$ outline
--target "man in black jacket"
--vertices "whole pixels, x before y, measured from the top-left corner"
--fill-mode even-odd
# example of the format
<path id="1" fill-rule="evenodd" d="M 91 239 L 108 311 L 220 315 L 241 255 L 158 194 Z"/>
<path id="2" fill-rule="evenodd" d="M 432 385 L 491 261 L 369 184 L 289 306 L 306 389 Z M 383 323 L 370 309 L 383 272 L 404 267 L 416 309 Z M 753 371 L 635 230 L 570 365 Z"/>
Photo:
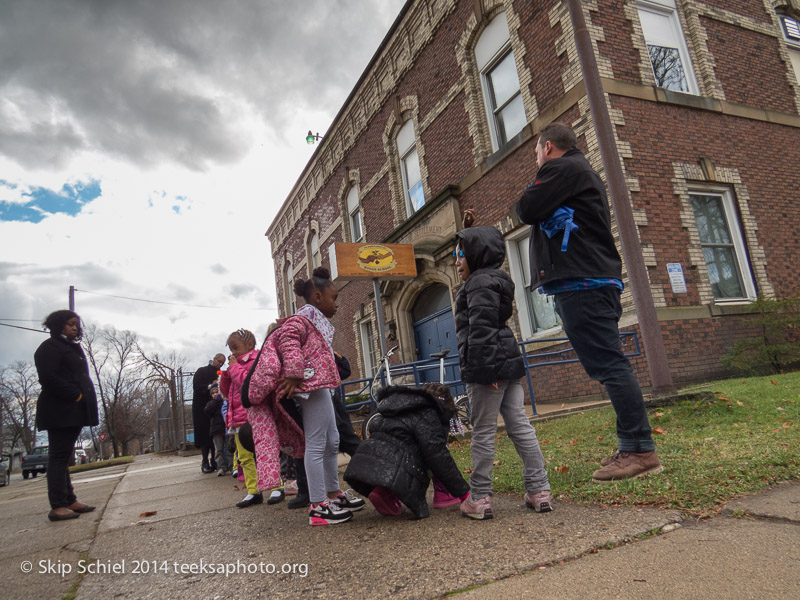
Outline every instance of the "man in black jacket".
<path id="1" fill-rule="evenodd" d="M 531 225 L 530 248 L 531 288 L 554 296 L 556 310 L 562 321 L 564 330 L 587 374 L 605 386 L 617 416 L 618 449 L 612 456 L 601 461 L 602 468 L 594 472 L 593 481 L 598 483 L 659 473 L 663 470 L 656 453 L 651 430 L 639 385 L 619 343 L 618 321 L 622 313 L 620 296 L 623 286 L 621 279 L 621 262 L 611 230 L 609 209 L 603 182 L 577 147 L 577 137 L 569 126 L 553 122 L 542 130 L 536 148 L 539 169 L 534 183 L 528 186 L 515 207 L 520 220 Z"/>

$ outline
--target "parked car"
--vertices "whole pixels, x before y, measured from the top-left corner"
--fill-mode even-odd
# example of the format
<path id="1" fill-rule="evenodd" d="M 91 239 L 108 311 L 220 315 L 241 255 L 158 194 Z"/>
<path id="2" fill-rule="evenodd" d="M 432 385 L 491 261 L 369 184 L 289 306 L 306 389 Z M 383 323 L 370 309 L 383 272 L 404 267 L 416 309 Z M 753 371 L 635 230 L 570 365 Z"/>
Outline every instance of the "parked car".
<path id="1" fill-rule="evenodd" d="M 48 454 L 49 446 L 37 446 L 32 449 L 30 453 L 22 459 L 22 474 L 24 479 L 28 479 L 29 475 L 35 477 L 40 473 L 46 473 L 49 456 Z"/>
<path id="2" fill-rule="evenodd" d="M 87 461 L 87 456 L 86 451 L 78 447 L 75 451 L 75 460 L 76 464 L 85 464 Z"/>
<path id="3" fill-rule="evenodd" d="M 0 487 L 10 485 L 11 479 L 11 455 L 3 455 L 0 459 Z"/>

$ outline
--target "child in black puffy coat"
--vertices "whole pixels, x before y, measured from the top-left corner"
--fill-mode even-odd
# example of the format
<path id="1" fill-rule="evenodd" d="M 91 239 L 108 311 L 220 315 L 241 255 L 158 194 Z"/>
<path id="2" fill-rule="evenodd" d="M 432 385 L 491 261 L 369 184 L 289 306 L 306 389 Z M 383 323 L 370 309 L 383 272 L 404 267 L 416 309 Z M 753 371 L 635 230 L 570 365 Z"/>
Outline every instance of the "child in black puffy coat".
<path id="1" fill-rule="evenodd" d="M 400 514 L 402 509 L 397 500 L 406 505 L 418 519 L 430 516 L 425 494 L 430 482 L 429 471 L 433 474 L 437 497 L 443 499 L 434 503 L 436 507 L 457 503 L 468 497 L 469 488 L 447 448 L 447 439 L 452 411 L 446 407 L 444 393 L 449 394 L 445 386 L 417 389 L 401 386 L 392 386 L 382 391 L 379 397 L 378 415 L 370 425 L 371 436 L 360 445 L 344 473 L 344 478 L 355 491 L 368 497 L 378 511 L 384 514 Z"/>

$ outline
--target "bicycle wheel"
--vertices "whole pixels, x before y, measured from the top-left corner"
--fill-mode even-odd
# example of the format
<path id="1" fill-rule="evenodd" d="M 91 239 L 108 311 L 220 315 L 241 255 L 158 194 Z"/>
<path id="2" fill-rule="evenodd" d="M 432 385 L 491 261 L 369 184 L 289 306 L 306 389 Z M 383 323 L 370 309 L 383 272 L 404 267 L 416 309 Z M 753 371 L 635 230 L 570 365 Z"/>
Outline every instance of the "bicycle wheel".
<path id="1" fill-rule="evenodd" d="M 362 439 L 367 440 L 372 434 L 371 428 L 381 413 L 375 412 L 363 421 L 362 428 Z"/>
<path id="2" fill-rule="evenodd" d="M 471 406 L 469 398 L 467 394 L 461 394 L 456 397 L 454 401 L 456 406 L 456 413 L 458 418 L 460 419 L 466 430 L 471 430 L 472 428 Z"/>

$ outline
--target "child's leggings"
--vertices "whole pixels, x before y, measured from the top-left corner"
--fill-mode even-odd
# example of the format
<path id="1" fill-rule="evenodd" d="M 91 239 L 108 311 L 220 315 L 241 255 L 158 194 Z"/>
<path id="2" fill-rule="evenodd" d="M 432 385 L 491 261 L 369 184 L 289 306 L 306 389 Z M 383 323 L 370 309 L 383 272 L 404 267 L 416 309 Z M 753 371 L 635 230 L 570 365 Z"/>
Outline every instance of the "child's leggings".
<path id="1" fill-rule="evenodd" d="M 310 392 L 308 399 L 298 398 L 302 411 L 306 445 L 304 463 L 308 482 L 309 498 L 312 503 L 318 503 L 326 499 L 326 492 L 336 492 L 340 489 L 338 474 L 338 449 L 339 439 L 330 389 L 325 388 Z"/>
<path id="2" fill-rule="evenodd" d="M 507 433 L 523 463 L 523 483 L 527 493 L 550 489 L 543 457 L 535 431 L 525 411 L 523 389 L 518 379 L 513 381 L 499 381 L 496 388 L 491 385 L 475 384 L 467 383 L 466 387 L 471 403 L 473 426 L 471 449 L 474 470 L 470 476 L 470 486 L 473 499 L 480 499 L 492 494 L 492 483 L 491 474 L 494 461 L 498 414 L 502 415 Z"/>
<path id="3" fill-rule="evenodd" d="M 254 495 L 258 493 L 258 481 L 254 454 L 242 446 L 239 438 L 239 434 L 235 433 L 235 439 L 239 462 L 244 473 L 245 483 L 248 493 Z"/>

